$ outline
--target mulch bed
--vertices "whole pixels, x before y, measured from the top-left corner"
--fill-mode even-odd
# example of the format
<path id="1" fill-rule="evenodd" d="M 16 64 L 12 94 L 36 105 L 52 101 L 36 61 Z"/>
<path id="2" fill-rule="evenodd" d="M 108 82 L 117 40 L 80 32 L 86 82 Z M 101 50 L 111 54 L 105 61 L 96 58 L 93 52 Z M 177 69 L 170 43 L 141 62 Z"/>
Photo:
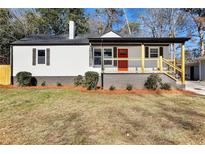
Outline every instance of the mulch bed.
<path id="1" fill-rule="evenodd" d="M 182 90 L 155 90 L 139 89 L 134 89 L 130 91 L 123 89 L 117 89 L 112 91 L 108 90 L 101 89 L 93 90 L 87 90 L 86 88 L 82 87 L 77 87 L 69 85 L 57 86 L 37 86 L 21 87 L 13 85 L 3 86 L 5 85 L 0 85 L 0 88 L 17 89 L 66 89 L 77 90 L 81 92 L 93 93 L 106 94 L 164 94 L 162 93 L 169 94 L 182 94 L 191 95 L 195 95 L 195 93 L 190 91 Z"/>

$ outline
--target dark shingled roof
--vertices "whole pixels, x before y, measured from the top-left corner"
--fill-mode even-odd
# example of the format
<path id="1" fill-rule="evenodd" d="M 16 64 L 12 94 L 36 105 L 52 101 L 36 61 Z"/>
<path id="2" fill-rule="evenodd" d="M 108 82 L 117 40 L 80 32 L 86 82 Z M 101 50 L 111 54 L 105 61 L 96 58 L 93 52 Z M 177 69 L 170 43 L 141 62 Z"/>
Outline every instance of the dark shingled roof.
<path id="1" fill-rule="evenodd" d="M 186 37 L 170 38 L 164 38 L 166 37 L 160 38 L 143 37 L 138 38 L 140 37 L 125 37 L 121 38 L 88 38 L 91 43 L 117 43 L 115 42 L 122 43 L 129 43 L 127 42 L 132 43 L 183 43 L 189 40 L 191 38 Z"/>
<path id="2" fill-rule="evenodd" d="M 56 36 L 52 35 L 33 35 L 26 37 L 22 39 L 16 41 L 10 44 L 13 45 L 85 45 L 89 44 L 89 42 L 87 38 L 81 38 L 69 39 L 68 35 L 60 35 Z"/>
<path id="3" fill-rule="evenodd" d="M 100 38 L 100 35 L 90 34 L 85 34 L 77 36 L 73 39 L 69 39 L 68 35 L 66 34 L 64 35 L 60 35 L 56 36 L 52 35 L 32 35 L 11 43 L 11 45 L 87 45 L 90 43 L 98 44 L 103 42 L 103 44 L 110 43 L 183 43 L 189 40 L 190 38 L 185 37 L 175 38 L 161 38 L 141 37 L 137 37 L 123 36 L 120 38 Z"/>

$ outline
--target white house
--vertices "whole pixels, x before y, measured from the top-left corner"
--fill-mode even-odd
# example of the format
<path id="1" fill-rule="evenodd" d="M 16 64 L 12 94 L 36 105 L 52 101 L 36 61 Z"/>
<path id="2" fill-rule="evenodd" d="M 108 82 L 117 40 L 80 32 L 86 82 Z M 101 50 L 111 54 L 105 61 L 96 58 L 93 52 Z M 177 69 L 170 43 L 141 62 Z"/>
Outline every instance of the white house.
<path id="1" fill-rule="evenodd" d="M 85 72 L 90 71 L 95 71 L 99 73 L 101 77 L 100 83 L 104 88 L 108 88 L 111 84 L 117 87 L 124 88 L 127 84 L 131 84 L 137 88 L 143 88 L 146 77 L 153 73 L 158 73 L 165 82 L 169 82 L 175 86 L 177 80 L 175 77 L 176 73 L 180 74 L 182 83 L 184 83 L 185 69 L 185 65 L 182 65 L 182 68 L 178 68 L 170 59 L 170 43 L 178 43 L 182 44 L 182 64 L 184 64 L 184 43 L 190 39 L 188 38 L 162 38 L 128 37 L 122 36 L 112 31 L 106 33 L 100 36 L 93 36 L 89 35 L 85 36 L 75 36 L 74 27 L 74 23 L 70 21 L 69 30 L 69 36 L 62 35 L 60 36 L 50 36 L 40 35 L 30 36 L 14 42 L 11 45 L 11 58 L 13 82 L 15 85 L 15 77 L 18 72 L 23 71 L 31 72 L 40 85 L 45 80 L 47 84 L 56 84 L 56 82 L 60 82 L 63 84 L 72 84 L 75 76 L 80 75 L 84 75 Z"/>

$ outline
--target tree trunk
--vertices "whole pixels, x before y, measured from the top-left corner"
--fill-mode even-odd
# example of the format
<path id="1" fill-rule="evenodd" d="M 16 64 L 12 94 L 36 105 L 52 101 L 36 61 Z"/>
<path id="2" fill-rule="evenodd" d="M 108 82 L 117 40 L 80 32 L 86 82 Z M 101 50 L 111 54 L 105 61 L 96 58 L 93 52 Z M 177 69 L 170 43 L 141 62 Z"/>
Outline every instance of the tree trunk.
<path id="1" fill-rule="evenodd" d="M 200 40 L 200 55 L 203 56 L 205 55 L 204 48 L 204 36 L 203 25 L 200 25 L 198 29 Z"/>

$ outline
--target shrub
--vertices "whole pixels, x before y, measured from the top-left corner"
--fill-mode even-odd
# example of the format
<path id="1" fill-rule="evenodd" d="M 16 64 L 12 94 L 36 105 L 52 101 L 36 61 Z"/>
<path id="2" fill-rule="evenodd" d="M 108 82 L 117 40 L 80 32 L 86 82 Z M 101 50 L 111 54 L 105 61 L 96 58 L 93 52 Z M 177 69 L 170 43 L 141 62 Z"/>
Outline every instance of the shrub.
<path id="1" fill-rule="evenodd" d="M 78 76 L 74 78 L 74 84 L 75 86 L 79 86 L 84 84 L 83 76 L 82 75 L 78 75 Z"/>
<path id="2" fill-rule="evenodd" d="M 130 91 L 133 89 L 133 85 L 129 84 L 128 84 L 126 88 L 129 92 Z"/>
<path id="3" fill-rule="evenodd" d="M 171 85 L 168 83 L 161 83 L 161 85 L 160 89 L 167 90 L 171 90 Z"/>
<path id="4" fill-rule="evenodd" d="M 31 85 L 32 75 L 30 72 L 24 72 L 26 71 L 17 73 L 16 78 L 19 86 L 30 86 Z"/>
<path id="5" fill-rule="evenodd" d="M 111 85 L 109 89 L 110 90 L 112 91 L 116 89 L 116 87 L 112 85 Z"/>
<path id="6" fill-rule="evenodd" d="M 97 88 L 97 84 L 99 79 L 99 74 L 97 72 L 89 71 L 85 73 L 85 86 L 88 90 L 95 89 Z"/>
<path id="7" fill-rule="evenodd" d="M 41 86 L 46 86 L 46 81 L 43 81 L 41 84 Z"/>
<path id="8" fill-rule="evenodd" d="M 63 85 L 59 82 L 57 82 L 56 84 L 57 86 L 61 86 Z"/>
<path id="9" fill-rule="evenodd" d="M 160 85 L 162 80 L 159 76 L 158 74 L 151 74 L 147 79 L 144 85 L 147 89 L 155 90 L 160 87 L 158 86 Z"/>

